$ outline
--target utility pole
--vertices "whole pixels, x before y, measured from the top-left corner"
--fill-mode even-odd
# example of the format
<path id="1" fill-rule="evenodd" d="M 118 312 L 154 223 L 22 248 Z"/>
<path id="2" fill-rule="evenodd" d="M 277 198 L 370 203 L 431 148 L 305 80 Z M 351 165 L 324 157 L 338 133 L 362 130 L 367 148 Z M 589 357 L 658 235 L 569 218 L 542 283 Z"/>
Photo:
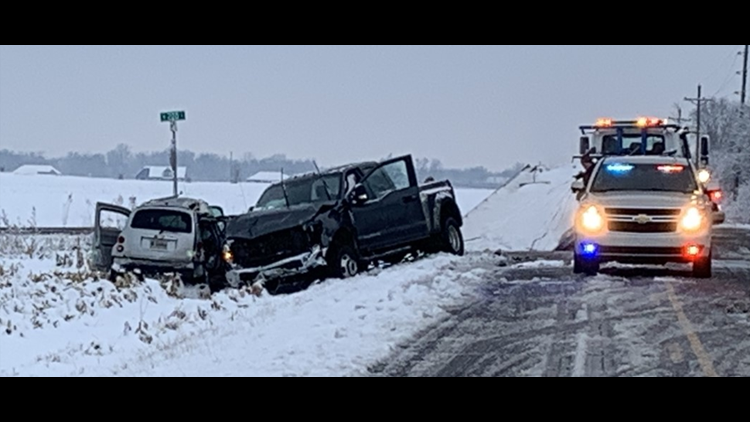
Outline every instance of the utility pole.
<path id="1" fill-rule="evenodd" d="M 701 113 L 701 106 L 703 102 L 711 101 L 711 99 L 706 98 L 702 98 L 701 89 L 701 85 L 698 85 L 697 90 L 697 98 L 688 98 L 686 97 L 683 99 L 697 105 L 696 122 L 696 141 L 695 160 L 696 166 L 700 166 L 700 156 L 701 150 L 700 145 Z"/>
<path id="2" fill-rule="evenodd" d="M 178 181 L 177 158 L 176 136 L 177 128 L 176 121 L 170 121 L 170 129 L 172 133 L 171 150 L 171 157 L 170 162 L 172 167 L 173 175 L 173 195 L 178 197 Z"/>
<path id="3" fill-rule="evenodd" d="M 160 118 L 161 122 L 170 122 L 170 129 L 172 133 L 171 147 L 170 160 L 170 164 L 172 168 L 173 176 L 173 193 L 175 197 L 178 196 L 178 180 L 177 157 L 176 139 L 177 125 L 177 120 L 185 120 L 185 111 L 172 111 L 170 112 L 166 112 L 160 113 Z"/>
<path id="4" fill-rule="evenodd" d="M 676 108 L 677 112 L 677 117 L 674 117 L 670 116 L 669 119 L 673 119 L 677 121 L 678 126 L 682 127 L 682 123 L 684 122 L 688 122 L 691 120 L 682 118 L 682 109 L 679 105 L 675 103 L 674 106 Z"/>
<path id="5" fill-rule="evenodd" d="M 746 93 L 747 80 L 748 66 L 748 45 L 745 45 L 744 50 L 743 70 L 742 75 L 741 101 L 741 105 L 743 106 L 745 105 Z"/>

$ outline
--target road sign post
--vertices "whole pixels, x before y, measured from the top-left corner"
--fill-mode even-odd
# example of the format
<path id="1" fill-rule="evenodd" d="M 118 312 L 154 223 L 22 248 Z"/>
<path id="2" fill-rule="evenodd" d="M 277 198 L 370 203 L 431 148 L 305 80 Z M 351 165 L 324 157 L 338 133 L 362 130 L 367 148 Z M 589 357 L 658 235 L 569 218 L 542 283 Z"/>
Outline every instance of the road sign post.
<path id="1" fill-rule="evenodd" d="M 173 192 L 174 196 L 178 196 L 178 188 L 177 183 L 178 179 L 177 162 L 177 150 L 176 143 L 177 121 L 181 120 L 185 120 L 185 111 L 172 111 L 168 112 L 164 112 L 160 113 L 161 122 L 170 122 L 170 129 L 172 133 L 171 147 L 170 160 L 170 164 L 172 168 L 173 176 Z"/>

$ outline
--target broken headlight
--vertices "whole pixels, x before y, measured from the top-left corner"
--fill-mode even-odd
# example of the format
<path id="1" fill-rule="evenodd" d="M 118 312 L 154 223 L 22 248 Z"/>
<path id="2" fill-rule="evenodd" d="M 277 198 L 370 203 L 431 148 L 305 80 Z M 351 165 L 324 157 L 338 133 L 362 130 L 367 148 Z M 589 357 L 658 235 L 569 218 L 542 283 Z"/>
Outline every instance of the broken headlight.
<path id="1" fill-rule="evenodd" d="M 229 245 L 225 244 L 223 248 L 222 255 L 222 259 L 226 262 L 230 264 L 233 264 L 234 260 L 234 255 Z"/>

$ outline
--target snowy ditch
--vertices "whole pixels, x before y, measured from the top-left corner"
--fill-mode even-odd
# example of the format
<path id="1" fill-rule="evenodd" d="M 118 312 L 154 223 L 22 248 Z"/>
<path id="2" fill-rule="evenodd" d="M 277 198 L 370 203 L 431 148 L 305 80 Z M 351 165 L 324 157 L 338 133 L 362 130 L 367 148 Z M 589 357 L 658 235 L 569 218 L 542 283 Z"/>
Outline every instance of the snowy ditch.
<path id="1" fill-rule="evenodd" d="M 446 309 L 473 298 L 486 270 L 487 255 L 473 254 L 462 258 L 446 255 L 425 258 L 410 264 L 375 270 L 351 279 L 325 281 L 297 294 L 273 296 L 231 289 L 209 296 L 186 290 L 173 280 L 154 280 L 120 279 L 116 285 L 89 271 L 82 252 L 87 248 L 88 236 L 17 236 L 1 235 L 0 240 L 0 376 L 97 376 L 120 375 L 153 376 L 348 376 L 364 374 L 369 364 L 385 357 L 398 345 L 426 326 L 448 316 Z"/>

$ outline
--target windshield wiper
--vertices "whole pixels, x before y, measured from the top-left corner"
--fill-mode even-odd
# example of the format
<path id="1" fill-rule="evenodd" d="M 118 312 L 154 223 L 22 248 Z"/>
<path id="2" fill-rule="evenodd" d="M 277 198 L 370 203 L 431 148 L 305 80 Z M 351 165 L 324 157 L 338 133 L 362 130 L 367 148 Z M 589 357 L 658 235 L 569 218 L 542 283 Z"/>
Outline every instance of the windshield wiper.
<path id="1" fill-rule="evenodd" d="M 290 205 L 288 196 L 284 179 L 284 172 L 282 167 L 281 169 L 281 184 L 284 195 L 287 208 L 290 208 Z"/>
<path id="2" fill-rule="evenodd" d="M 331 201 L 332 200 L 329 189 L 324 177 L 323 177 L 315 160 L 313 160 L 313 163 L 315 167 L 319 179 L 323 184 L 329 201 Z"/>

